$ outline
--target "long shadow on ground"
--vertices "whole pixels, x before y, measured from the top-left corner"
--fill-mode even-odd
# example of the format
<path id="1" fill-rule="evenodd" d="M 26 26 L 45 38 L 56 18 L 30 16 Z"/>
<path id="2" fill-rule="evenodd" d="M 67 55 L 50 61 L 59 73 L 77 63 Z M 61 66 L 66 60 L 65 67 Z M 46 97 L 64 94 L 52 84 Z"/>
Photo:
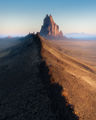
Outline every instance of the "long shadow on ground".
<path id="1" fill-rule="evenodd" d="M 58 85 L 60 84 L 55 83 L 51 83 L 50 78 L 52 77 L 48 74 L 49 72 L 49 71 L 48 67 L 47 67 L 45 62 L 43 61 L 40 65 L 40 69 L 41 73 L 42 81 L 45 86 L 45 89 L 47 89 L 48 95 L 51 100 L 51 107 L 52 111 L 56 116 L 56 120 L 78 120 L 79 118 L 76 114 L 75 116 L 74 110 L 72 105 L 68 104 L 66 99 L 65 97 L 61 95 L 62 90 L 62 86 Z"/>

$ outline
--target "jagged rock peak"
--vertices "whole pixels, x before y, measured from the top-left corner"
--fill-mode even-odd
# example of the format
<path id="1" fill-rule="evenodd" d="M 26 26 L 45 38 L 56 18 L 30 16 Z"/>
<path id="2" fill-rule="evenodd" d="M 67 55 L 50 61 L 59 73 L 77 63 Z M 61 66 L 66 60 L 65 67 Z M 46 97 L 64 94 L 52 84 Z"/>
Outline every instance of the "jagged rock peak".
<path id="1" fill-rule="evenodd" d="M 54 21 L 52 16 L 47 14 L 45 18 L 44 19 L 43 24 L 41 28 L 40 35 L 47 37 L 49 36 L 56 37 L 63 37 L 63 35 L 62 31 L 59 31 L 59 27 Z"/>

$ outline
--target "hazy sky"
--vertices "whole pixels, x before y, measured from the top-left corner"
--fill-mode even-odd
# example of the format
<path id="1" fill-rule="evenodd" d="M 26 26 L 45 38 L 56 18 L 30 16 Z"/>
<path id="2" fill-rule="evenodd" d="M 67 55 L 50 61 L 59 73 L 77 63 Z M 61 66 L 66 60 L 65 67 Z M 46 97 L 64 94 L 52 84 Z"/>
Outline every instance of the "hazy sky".
<path id="1" fill-rule="evenodd" d="M 60 27 L 64 34 L 69 33 L 78 33 L 83 32 L 85 33 L 96 34 L 96 0 L 0 0 L 0 34 L 7 34 L 11 35 L 18 34 L 26 34 L 30 32 L 34 32 L 40 31 L 41 25 L 43 24 L 43 20 L 46 14 L 51 14 L 53 17 L 55 21 Z"/>

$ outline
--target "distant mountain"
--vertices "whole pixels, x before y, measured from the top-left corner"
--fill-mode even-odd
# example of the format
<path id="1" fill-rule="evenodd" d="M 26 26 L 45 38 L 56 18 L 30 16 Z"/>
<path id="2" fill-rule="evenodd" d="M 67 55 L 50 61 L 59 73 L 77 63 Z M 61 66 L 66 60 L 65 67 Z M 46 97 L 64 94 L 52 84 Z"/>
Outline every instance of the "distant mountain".
<path id="1" fill-rule="evenodd" d="M 57 39 L 60 38 L 58 39 L 63 38 L 63 34 L 62 31 L 59 31 L 59 27 L 54 21 L 52 16 L 50 15 L 46 15 L 45 20 L 44 18 L 43 24 L 40 31 L 40 35 L 46 38 L 50 39 L 54 38 L 52 39 Z"/>
<path id="2" fill-rule="evenodd" d="M 69 33 L 65 35 L 67 38 L 79 39 L 88 40 L 96 40 L 96 35 L 92 34 L 82 33 Z"/>

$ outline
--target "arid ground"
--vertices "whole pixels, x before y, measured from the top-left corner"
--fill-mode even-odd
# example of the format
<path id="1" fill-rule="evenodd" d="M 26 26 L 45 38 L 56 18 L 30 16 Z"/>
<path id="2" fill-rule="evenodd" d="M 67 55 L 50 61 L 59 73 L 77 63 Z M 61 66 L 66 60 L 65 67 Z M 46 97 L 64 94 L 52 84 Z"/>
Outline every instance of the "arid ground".
<path id="1" fill-rule="evenodd" d="M 15 46 L 12 46 L 4 51 L 5 52 L 10 51 L 2 56 L 1 55 L 0 62 L 0 120 L 78 120 L 78 116 L 74 113 L 74 111 L 73 107 L 69 104 L 68 103 L 64 96 L 62 96 L 61 91 L 62 93 L 62 88 L 63 87 L 58 84 L 54 83 L 55 84 L 51 84 L 50 79 L 50 75 L 48 74 L 49 70 L 42 58 L 41 53 L 41 41 L 39 37 L 35 35 L 29 35 L 27 36 L 21 40 L 22 42 Z M 3 50 L 2 53 L 3 54 Z"/>
<path id="2" fill-rule="evenodd" d="M 42 54 L 43 58 L 46 62 L 48 67 L 49 67 L 50 72 L 48 73 L 52 75 L 51 80 L 51 82 L 59 83 L 63 88 L 62 95 L 64 95 L 71 104 L 74 105 L 75 112 L 80 118 L 80 120 L 96 120 L 96 62 L 95 64 L 96 58 L 96 41 L 78 40 L 50 40 L 52 41 L 44 40 L 42 37 Z"/>
<path id="3" fill-rule="evenodd" d="M 0 56 L 0 120 L 35 120 L 39 119 L 46 120 L 50 119 L 55 120 L 78 120 L 78 115 L 81 120 L 96 120 L 96 78 L 95 57 L 96 55 L 95 50 L 96 42 L 94 41 L 66 40 L 47 40 L 42 37 L 38 35 L 32 35 L 30 34 L 24 38 L 20 40 L 19 44 L 12 45 L 8 48 L 7 46 L 6 50 L 1 51 Z"/>
<path id="4" fill-rule="evenodd" d="M 72 39 L 66 40 L 67 39 L 63 40 L 53 40 L 52 43 L 53 44 L 62 52 L 63 52 L 63 53 L 78 59 L 81 61 L 82 60 L 83 62 L 88 63 L 94 67 L 96 67 L 96 40 L 80 40 Z"/>

